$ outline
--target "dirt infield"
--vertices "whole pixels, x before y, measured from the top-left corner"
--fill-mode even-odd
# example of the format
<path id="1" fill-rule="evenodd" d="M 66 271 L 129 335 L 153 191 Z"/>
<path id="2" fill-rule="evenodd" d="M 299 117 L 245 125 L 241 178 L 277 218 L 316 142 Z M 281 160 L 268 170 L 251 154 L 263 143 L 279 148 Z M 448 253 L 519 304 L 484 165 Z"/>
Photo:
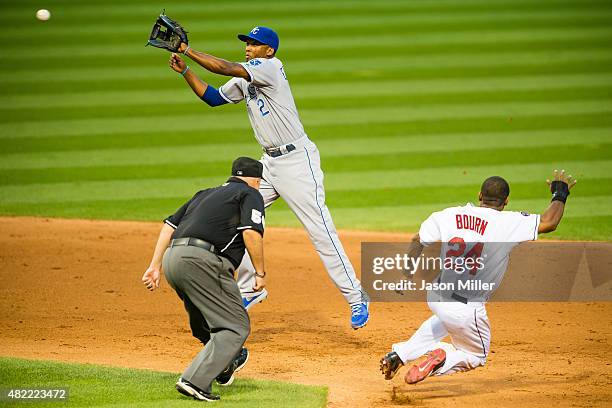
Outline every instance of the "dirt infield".
<path id="1" fill-rule="evenodd" d="M 393 342 L 408 337 L 429 314 L 426 305 L 411 303 L 372 304 L 372 320 L 365 329 L 354 331 L 349 328 L 347 305 L 326 275 L 322 265 L 303 231 L 290 229 L 269 229 L 266 236 L 266 253 L 270 298 L 252 310 L 253 332 L 247 343 L 252 353 L 249 363 L 240 376 L 329 385 L 329 407 L 411 406 L 446 407 L 528 406 L 533 407 L 567 406 L 576 407 L 607 406 L 612 399 L 612 302 L 592 303 L 494 303 L 487 306 L 492 327 L 492 351 L 486 366 L 468 373 L 430 379 L 416 386 L 403 385 L 400 376 L 391 382 L 384 381 L 378 371 L 378 361 Z M 0 219 L 0 324 L 0 354 L 8 356 L 85 362 L 180 372 L 198 350 L 198 343 L 191 336 L 185 314 L 178 299 L 165 282 L 159 292 L 149 293 L 141 285 L 140 278 L 148 263 L 160 227 L 158 223 L 79 221 L 19 217 Z M 359 267 L 360 241 L 407 241 L 409 235 L 349 232 L 340 234 L 351 258 Z"/>

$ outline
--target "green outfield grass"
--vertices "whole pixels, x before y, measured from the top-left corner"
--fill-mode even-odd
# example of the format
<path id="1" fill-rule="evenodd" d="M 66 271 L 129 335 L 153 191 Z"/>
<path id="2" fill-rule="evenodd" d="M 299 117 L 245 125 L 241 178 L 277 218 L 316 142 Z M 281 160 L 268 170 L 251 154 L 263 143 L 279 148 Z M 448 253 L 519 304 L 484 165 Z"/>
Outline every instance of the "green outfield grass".
<path id="1" fill-rule="evenodd" d="M 284 64 L 304 126 L 321 151 L 328 204 L 338 228 L 413 232 L 430 212 L 476 200 L 479 184 L 489 175 L 502 175 L 511 182 L 511 209 L 541 213 L 549 200 L 544 181 L 556 167 L 567 169 L 580 180 L 569 200 L 561 227 L 547 238 L 612 240 L 612 3 L 608 0 L 490 0 L 270 1 L 262 8 L 245 1 L 203 2 L 192 0 L 182 2 L 98 0 L 85 2 L 53 1 L 51 20 L 43 24 L 33 19 L 40 2 L 26 0 L 0 6 L 0 20 L 8 30 L 19 33 L 19 41 L 3 43 L 0 71 L 0 214 L 143 220 L 159 220 L 171 213 L 198 189 L 219 184 L 226 179 L 232 159 L 240 155 L 260 156 L 243 104 L 210 108 L 193 95 L 182 79 L 168 68 L 166 51 L 144 47 L 152 23 L 161 8 L 189 29 L 192 47 L 235 61 L 243 60 L 244 46 L 234 36 L 259 24 L 276 28 L 282 41 L 278 55 Z M 270 226 L 296 226 L 300 224 L 281 200 L 268 211 L 267 221 Z M 226 79 L 198 70 L 204 79 L 219 87 Z"/>
<path id="2" fill-rule="evenodd" d="M 173 388 L 179 374 L 173 373 L 106 367 L 102 366 L 26 360 L 0 357 L 0 388 L 4 391 L 11 388 L 32 388 L 45 389 L 61 387 L 68 388 L 68 398 L 66 402 L 52 401 L 48 402 L 36 401 L 35 406 L 47 407 L 65 406 L 76 407 L 100 407 L 104 406 L 123 407 L 174 407 L 197 406 L 202 403 L 183 396 Z M 308 386 L 277 382 L 237 379 L 231 387 L 213 387 L 213 391 L 221 396 L 220 407 L 270 408 L 279 407 L 317 408 L 325 406 L 327 391 L 325 387 Z M 24 401 L 10 403 L 5 399 L 0 399 L 0 405 L 16 406 L 33 405 Z"/>

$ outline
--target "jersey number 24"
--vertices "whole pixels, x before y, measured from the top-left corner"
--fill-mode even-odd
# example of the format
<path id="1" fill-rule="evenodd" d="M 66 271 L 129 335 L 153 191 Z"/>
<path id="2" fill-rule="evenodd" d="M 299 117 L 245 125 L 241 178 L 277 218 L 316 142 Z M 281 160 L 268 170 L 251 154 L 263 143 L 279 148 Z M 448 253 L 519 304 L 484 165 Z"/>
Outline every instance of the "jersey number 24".
<path id="1" fill-rule="evenodd" d="M 449 248 L 445 255 L 446 258 L 453 258 L 462 257 L 466 259 L 476 259 L 482 257 L 482 252 L 484 248 L 484 243 L 480 242 L 476 243 L 467 251 L 467 245 L 462 237 L 453 237 L 448 243 Z M 470 270 L 470 275 L 475 275 L 478 271 L 476 267 L 475 267 Z"/>

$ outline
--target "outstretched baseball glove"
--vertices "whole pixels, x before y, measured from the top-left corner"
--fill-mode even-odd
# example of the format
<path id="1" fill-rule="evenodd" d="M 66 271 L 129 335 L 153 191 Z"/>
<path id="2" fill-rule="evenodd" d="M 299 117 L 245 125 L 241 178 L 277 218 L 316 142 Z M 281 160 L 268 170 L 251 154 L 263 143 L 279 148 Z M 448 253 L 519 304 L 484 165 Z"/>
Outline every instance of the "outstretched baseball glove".
<path id="1" fill-rule="evenodd" d="M 178 52 L 181 44 L 182 43 L 188 44 L 188 40 L 187 33 L 179 23 L 167 16 L 162 12 L 157 19 L 154 25 L 149 39 L 147 45 L 151 45 L 155 47 L 166 49 L 172 52 Z"/>

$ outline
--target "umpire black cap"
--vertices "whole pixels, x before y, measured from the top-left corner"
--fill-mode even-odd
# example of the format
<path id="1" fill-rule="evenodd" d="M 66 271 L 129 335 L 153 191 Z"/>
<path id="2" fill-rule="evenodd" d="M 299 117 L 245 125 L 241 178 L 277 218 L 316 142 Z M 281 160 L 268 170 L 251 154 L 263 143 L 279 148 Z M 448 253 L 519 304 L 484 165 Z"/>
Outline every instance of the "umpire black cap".
<path id="1" fill-rule="evenodd" d="M 248 157 L 240 157 L 233 161 L 232 168 L 232 176 L 251 177 L 262 178 L 263 168 L 263 164 L 258 161 Z"/>

